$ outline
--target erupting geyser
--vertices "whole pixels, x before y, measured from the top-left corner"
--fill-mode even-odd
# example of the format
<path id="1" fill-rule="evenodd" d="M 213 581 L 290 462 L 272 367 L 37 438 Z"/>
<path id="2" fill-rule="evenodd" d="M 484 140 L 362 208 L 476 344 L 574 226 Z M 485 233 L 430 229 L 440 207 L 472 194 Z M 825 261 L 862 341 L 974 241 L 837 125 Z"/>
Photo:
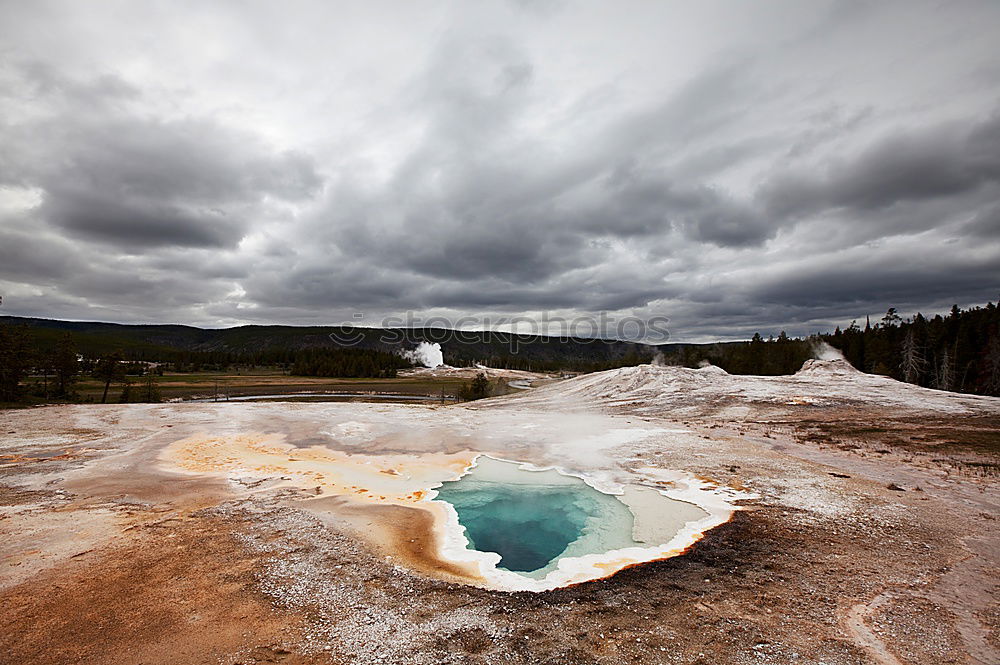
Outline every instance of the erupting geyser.
<path id="1" fill-rule="evenodd" d="M 403 351 L 403 356 L 412 362 L 419 363 L 428 368 L 435 368 L 444 364 L 443 359 L 443 352 L 440 343 L 420 342 L 416 348 L 410 351 Z"/>

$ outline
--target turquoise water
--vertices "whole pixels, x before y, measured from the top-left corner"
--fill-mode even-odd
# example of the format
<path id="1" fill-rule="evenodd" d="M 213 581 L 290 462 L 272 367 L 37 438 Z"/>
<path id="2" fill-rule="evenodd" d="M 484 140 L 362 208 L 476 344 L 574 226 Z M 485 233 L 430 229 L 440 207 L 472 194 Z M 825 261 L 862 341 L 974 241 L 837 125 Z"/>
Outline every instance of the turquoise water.
<path id="1" fill-rule="evenodd" d="M 554 471 L 526 471 L 514 463 L 481 457 L 473 470 L 459 480 L 446 482 L 439 488 L 437 499 L 447 501 L 455 508 L 471 549 L 500 554 L 498 567 L 534 578 L 542 577 L 555 567 L 560 558 L 608 551 L 642 544 L 633 539 L 634 516 L 628 507 L 616 497 L 595 490 L 578 478 L 567 476 Z"/>

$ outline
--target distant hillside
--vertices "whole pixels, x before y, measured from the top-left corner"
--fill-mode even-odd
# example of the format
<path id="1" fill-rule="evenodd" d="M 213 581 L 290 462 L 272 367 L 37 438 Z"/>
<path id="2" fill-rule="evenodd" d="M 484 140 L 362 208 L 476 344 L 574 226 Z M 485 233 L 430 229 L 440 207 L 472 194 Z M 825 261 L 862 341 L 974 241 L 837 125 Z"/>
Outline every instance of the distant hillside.
<path id="1" fill-rule="evenodd" d="M 223 366 L 243 364 L 292 366 L 306 351 L 349 348 L 391 352 L 411 350 L 422 341 L 441 344 L 445 364 L 466 367 L 478 362 L 492 367 L 544 371 L 593 371 L 651 362 L 697 367 L 706 362 L 719 366 L 731 374 L 780 375 L 794 373 L 826 343 L 838 350 L 857 369 L 932 388 L 1000 396 L 1000 307 L 990 302 L 985 306 L 962 310 L 956 306 L 945 316 L 901 318 L 892 307 L 881 321 L 861 327 L 853 322 L 848 328 L 806 339 L 790 338 L 784 334 L 764 340 L 759 334 L 744 342 L 649 345 L 610 340 L 546 337 L 489 332 L 451 331 L 437 328 L 385 329 L 344 326 L 310 327 L 253 325 L 222 329 L 207 329 L 178 325 L 129 325 L 0 316 L 0 323 L 26 328 L 30 347 L 42 351 L 54 348 L 60 337 L 70 332 L 76 349 L 90 359 L 120 350 L 126 359 L 169 362 L 186 366 Z"/>
<path id="2" fill-rule="evenodd" d="M 421 341 L 441 343 L 445 363 L 456 366 L 467 366 L 477 362 L 496 367 L 542 371 L 566 369 L 585 371 L 650 361 L 657 351 L 673 352 L 690 345 L 670 344 L 657 347 L 627 342 L 581 338 L 568 339 L 490 332 L 451 331 L 437 328 L 405 329 L 385 329 L 344 326 L 272 326 L 251 325 L 220 329 L 206 329 L 181 325 L 131 325 L 96 322 L 78 322 L 5 316 L 0 318 L 0 324 L 26 326 L 32 345 L 38 348 L 53 348 L 57 339 L 69 332 L 78 351 L 89 358 L 121 350 L 127 359 L 174 362 L 189 358 L 212 363 L 293 363 L 297 353 L 305 350 L 348 347 L 389 351 L 411 350 Z"/>

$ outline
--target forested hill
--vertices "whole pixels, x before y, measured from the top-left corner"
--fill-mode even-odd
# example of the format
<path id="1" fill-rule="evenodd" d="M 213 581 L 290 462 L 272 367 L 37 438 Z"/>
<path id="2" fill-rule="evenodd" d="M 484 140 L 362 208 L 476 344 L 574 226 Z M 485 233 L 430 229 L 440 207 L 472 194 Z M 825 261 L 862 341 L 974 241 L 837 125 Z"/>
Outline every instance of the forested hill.
<path id="1" fill-rule="evenodd" d="M 818 343 L 823 340 L 842 353 L 853 366 L 864 372 L 887 375 L 899 380 L 931 388 L 1000 396 L 1000 309 L 991 302 L 985 306 L 962 310 L 956 306 L 946 315 L 925 316 L 919 313 L 904 321 L 893 307 L 880 320 L 860 326 L 856 321 L 844 329 L 806 339 L 789 338 L 783 332 L 776 338 L 765 339 L 758 335 L 746 342 L 706 345 L 691 345 L 663 354 L 667 363 L 694 367 L 707 360 L 733 374 L 775 375 L 793 373 L 808 359 L 819 354 Z"/>
<path id="2" fill-rule="evenodd" d="M 1000 395 L 1000 307 L 989 302 L 985 307 L 976 307 L 964 311 L 955 306 L 949 314 L 928 318 L 919 313 L 904 321 L 892 307 L 882 319 L 874 324 L 867 320 L 863 328 L 855 322 L 844 330 L 837 329 L 832 335 L 825 336 L 829 343 L 841 351 L 854 366 L 866 372 L 889 375 L 900 380 L 932 388 L 993 395 Z"/>
<path id="3" fill-rule="evenodd" d="M 43 352 L 52 348 L 69 333 L 73 347 L 89 359 L 120 351 L 125 359 L 168 362 L 178 366 L 224 367 L 233 364 L 282 365 L 316 361 L 316 353 L 348 347 L 390 353 L 413 349 L 420 341 L 440 342 L 447 365 L 467 366 L 477 362 L 494 367 L 548 371 L 567 370 L 590 371 L 654 361 L 693 367 L 708 361 L 734 374 L 792 374 L 817 353 L 817 344 L 821 339 L 842 352 L 857 369 L 932 388 L 1000 396 L 1000 308 L 990 303 L 962 311 L 956 306 L 947 314 L 929 317 L 919 314 L 903 320 L 892 307 L 879 321 L 853 324 L 809 339 L 790 338 L 783 333 L 767 340 L 756 334 L 751 341 L 708 344 L 669 344 L 652 346 L 616 341 L 550 338 L 482 332 L 461 332 L 438 329 L 382 329 L 349 327 L 244 326 L 225 329 L 206 329 L 177 325 L 127 325 L 10 317 L 0 317 L 0 326 L 25 330 L 29 347 Z"/>
<path id="4" fill-rule="evenodd" d="M 565 369 L 586 371 L 651 361 L 656 348 L 627 342 L 576 338 L 565 339 L 491 332 L 452 331 L 435 328 L 411 329 L 383 329 L 346 326 L 319 326 L 313 327 L 252 325 L 221 329 L 208 329 L 179 325 L 132 325 L 96 322 L 74 322 L 36 318 L 0 317 L 0 324 L 24 327 L 33 348 L 53 349 L 59 339 L 69 333 L 76 349 L 86 357 L 96 358 L 119 350 L 127 360 L 154 361 L 211 365 L 246 364 L 292 364 L 306 350 L 350 348 L 397 352 L 412 349 L 422 341 L 441 344 L 445 363 L 456 366 L 467 366 L 477 362 L 496 367 L 548 371 Z"/>

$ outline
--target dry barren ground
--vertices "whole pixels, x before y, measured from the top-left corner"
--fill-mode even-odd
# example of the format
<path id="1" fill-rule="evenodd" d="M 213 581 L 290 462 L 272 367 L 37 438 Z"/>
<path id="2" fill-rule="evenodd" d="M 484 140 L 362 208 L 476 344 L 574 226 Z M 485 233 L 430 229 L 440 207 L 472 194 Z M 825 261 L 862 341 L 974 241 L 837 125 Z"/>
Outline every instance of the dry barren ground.
<path id="1" fill-rule="evenodd" d="M 1000 663 L 1000 547 L 997 478 L 1000 402 L 916 389 L 827 363 L 791 377 L 731 377 L 721 372 L 645 367 L 603 372 L 471 406 L 332 404 L 220 404 L 65 406 L 0 413 L 0 661 L 7 663 L 780 663 L 871 664 Z M 324 498 L 272 479 L 178 475 L 157 461 L 165 446 L 198 433 L 222 437 L 251 433 L 282 434 L 290 443 L 372 454 L 478 451 L 630 479 L 647 467 L 688 471 L 757 496 L 683 555 L 634 567 L 607 579 L 543 593 L 502 593 L 460 584 L 439 558 L 425 511 Z M 599 444 L 604 432 L 639 432 L 609 446 Z"/>

